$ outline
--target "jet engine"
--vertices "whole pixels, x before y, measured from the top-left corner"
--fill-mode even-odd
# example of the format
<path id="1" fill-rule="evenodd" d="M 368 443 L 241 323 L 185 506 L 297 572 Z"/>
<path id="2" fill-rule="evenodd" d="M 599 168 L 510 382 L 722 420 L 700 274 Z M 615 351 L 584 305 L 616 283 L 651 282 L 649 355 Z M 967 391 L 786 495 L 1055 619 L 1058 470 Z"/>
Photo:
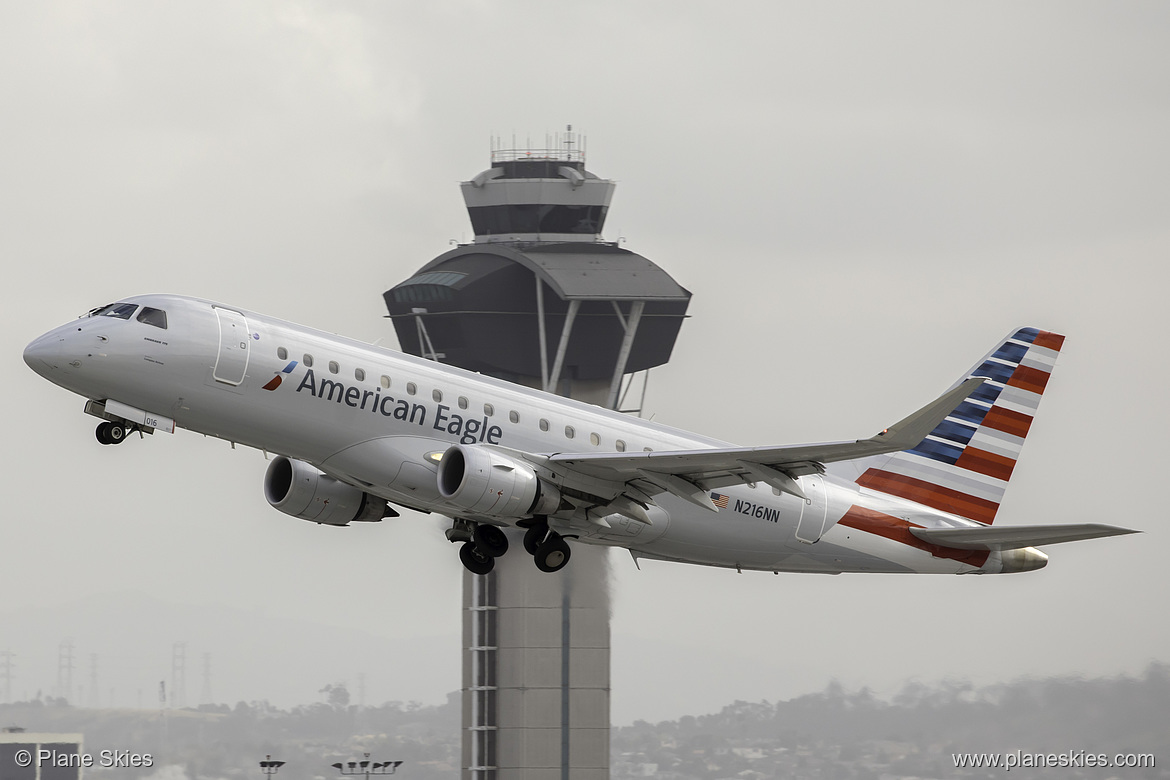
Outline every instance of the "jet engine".
<path id="1" fill-rule="evenodd" d="M 537 515 L 547 515 L 556 512 L 561 502 L 561 493 L 554 485 L 539 478 L 531 466 L 491 448 L 475 445 L 455 445 L 446 450 L 439 464 L 437 476 L 439 494 L 449 503 L 471 514 L 511 520 Z"/>
<path id="2" fill-rule="evenodd" d="M 264 478 L 264 493 L 269 504 L 276 509 L 289 515 L 321 524 L 343 526 L 351 522 L 376 522 L 394 514 L 385 501 L 327 475 L 306 463 L 281 456 L 271 461 Z"/>

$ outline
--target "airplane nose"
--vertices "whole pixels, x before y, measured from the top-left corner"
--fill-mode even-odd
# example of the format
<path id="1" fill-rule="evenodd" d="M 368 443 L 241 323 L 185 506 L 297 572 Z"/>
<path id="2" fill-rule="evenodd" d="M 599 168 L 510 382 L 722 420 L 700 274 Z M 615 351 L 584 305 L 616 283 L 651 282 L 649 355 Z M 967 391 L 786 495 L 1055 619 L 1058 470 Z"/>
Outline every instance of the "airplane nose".
<path id="1" fill-rule="evenodd" d="M 24 360 L 29 367 L 39 374 L 44 375 L 58 367 L 61 345 L 60 339 L 54 334 L 46 334 L 31 342 L 25 349 L 23 355 Z"/>

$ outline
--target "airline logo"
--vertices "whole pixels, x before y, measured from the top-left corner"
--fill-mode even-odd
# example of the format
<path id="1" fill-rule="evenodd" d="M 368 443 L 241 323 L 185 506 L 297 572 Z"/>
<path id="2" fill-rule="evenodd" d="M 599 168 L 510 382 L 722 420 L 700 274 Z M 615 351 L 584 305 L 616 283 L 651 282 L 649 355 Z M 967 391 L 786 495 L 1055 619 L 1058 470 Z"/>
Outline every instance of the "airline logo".
<path id="1" fill-rule="evenodd" d="M 281 374 L 288 374 L 292 372 L 298 364 L 296 360 L 288 362 L 290 363 L 274 376 L 274 378 L 264 385 L 263 389 L 270 391 L 273 391 L 282 384 L 282 378 Z"/>
<path id="2" fill-rule="evenodd" d="M 431 421 L 431 429 L 455 437 L 463 444 L 485 443 L 498 445 L 504 432 L 500 426 L 493 424 L 487 415 L 477 418 L 465 418 L 451 407 L 441 404 L 431 405 L 395 398 L 382 392 L 384 388 L 376 387 L 371 390 L 327 378 L 317 379 L 312 368 L 307 368 L 296 390 L 316 399 L 390 418 L 424 427 Z M 275 390 L 282 382 L 282 374 L 290 373 L 298 364 L 293 361 L 263 387 L 268 390 Z"/>

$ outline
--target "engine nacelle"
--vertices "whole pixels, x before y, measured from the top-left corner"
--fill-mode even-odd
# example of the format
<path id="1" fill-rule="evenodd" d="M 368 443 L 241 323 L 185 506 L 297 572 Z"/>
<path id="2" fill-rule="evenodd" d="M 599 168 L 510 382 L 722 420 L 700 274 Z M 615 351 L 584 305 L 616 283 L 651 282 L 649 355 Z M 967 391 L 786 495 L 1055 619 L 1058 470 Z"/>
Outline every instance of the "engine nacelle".
<path id="1" fill-rule="evenodd" d="M 446 450 L 439 464 L 437 477 L 439 493 L 445 500 L 471 514 L 504 519 L 515 519 L 554 513 L 560 506 L 561 494 L 555 486 L 539 478 L 531 466 L 491 448 L 478 445 L 455 445 Z"/>
<path id="2" fill-rule="evenodd" d="M 389 514 L 386 501 L 333 478 L 306 463 L 281 456 L 271 461 L 264 478 L 264 493 L 269 504 L 277 510 L 292 516 L 318 523 L 343 526 L 351 522 L 377 522 Z"/>

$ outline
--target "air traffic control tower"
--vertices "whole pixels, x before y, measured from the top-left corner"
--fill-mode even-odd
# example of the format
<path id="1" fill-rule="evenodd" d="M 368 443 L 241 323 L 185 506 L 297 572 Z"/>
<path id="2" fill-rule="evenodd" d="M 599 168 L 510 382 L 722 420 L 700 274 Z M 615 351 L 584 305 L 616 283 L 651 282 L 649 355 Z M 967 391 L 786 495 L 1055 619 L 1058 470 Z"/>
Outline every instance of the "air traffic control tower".
<path id="1" fill-rule="evenodd" d="M 691 295 L 649 259 L 601 238 L 615 183 L 587 171 L 579 137 L 570 130 L 539 149 L 492 149 L 491 167 L 460 185 L 476 238 L 437 257 L 383 295 L 403 351 L 609 408 L 634 405 L 622 400 L 641 371 L 643 392 L 647 370 L 668 362 Z M 515 538 L 510 550 L 486 576 L 464 572 L 463 623 L 463 779 L 481 780 L 603 780 L 609 777 L 610 646 L 607 550 L 582 544 L 572 545 L 572 563 L 557 573 L 540 572 Z"/>

